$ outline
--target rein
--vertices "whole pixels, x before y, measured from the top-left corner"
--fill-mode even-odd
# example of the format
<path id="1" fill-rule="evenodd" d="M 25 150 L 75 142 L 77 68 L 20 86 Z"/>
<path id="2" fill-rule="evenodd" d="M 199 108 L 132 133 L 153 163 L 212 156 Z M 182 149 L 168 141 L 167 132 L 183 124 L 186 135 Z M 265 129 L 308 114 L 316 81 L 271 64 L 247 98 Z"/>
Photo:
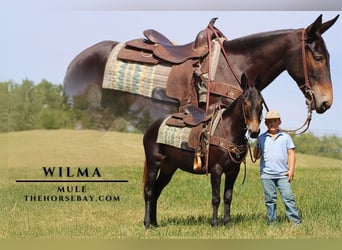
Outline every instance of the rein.
<path id="1" fill-rule="evenodd" d="M 242 184 L 244 183 L 246 176 L 246 153 L 248 149 L 249 144 L 247 138 L 245 144 L 241 145 L 236 145 L 226 139 L 227 136 L 223 128 L 222 117 L 222 113 L 219 106 L 217 110 L 219 111 L 216 113 L 220 115 L 221 125 L 222 132 L 224 136 L 223 137 L 219 137 L 211 135 L 211 132 L 208 135 L 208 141 L 206 153 L 206 174 L 208 175 L 209 148 L 210 144 L 218 146 L 226 149 L 229 155 L 231 160 L 235 163 L 239 164 L 244 161 L 245 168 L 245 172 Z M 224 38 L 222 39 L 217 39 L 220 46 L 220 49 L 229 68 L 238 84 L 241 86 L 241 82 L 228 59 L 228 55 L 223 46 L 223 42 L 227 39 L 221 32 L 214 27 L 215 18 L 209 24 L 207 28 L 207 36 L 209 51 L 208 55 L 210 61 L 212 57 L 212 48 L 213 42 L 208 31 L 212 31 L 216 38 Z M 221 84 L 216 82 L 212 78 L 211 74 L 212 74 L 211 64 L 209 61 L 209 66 L 208 77 L 206 110 L 208 113 L 209 107 L 209 96 L 211 92 L 211 85 Z M 238 159 L 242 155 L 241 160 L 237 160 L 233 157 L 232 153 L 236 154 Z M 213 120 L 211 120 L 209 126 L 209 131 L 213 131 L 212 130 L 212 126 Z M 241 91 L 241 87 L 240 89 L 236 89 L 237 92 Z M 231 88 L 234 86 L 230 86 Z M 264 101 L 264 105 L 266 105 Z M 245 120 L 245 113 L 244 118 Z"/>
<path id="2" fill-rule="evenodd" d="M 303 125 L 296 129 L 291 130 L 287 129 L 285 129 L 281 128 L 282 131 L 286 132 L 291 134 L 298 135 L 305 133 L 309 128 L 311 122 L 312 116 L 312 112 L 311 105 L 312 99 L 307 99 L 307 108 L 308 110 L 307 117 Z M 267 112 L 269 111 L 269 109 L 265 101 L 265 100 L 261 94 L 263 101 L 263 102 Z M 256 160 L 253 161 L 252 157 L 251 157 L 253 164 Z M 296 132 L 299 131 L 301 132 L 297 132 L 299 133 Z M 301 131 L 299 130 L 303 130 Z"/>
<path id="3" fill-rule="evenodd" d="M 253 163 L 257 162 L 255 158 L 253 161 L 251 152 L 250 145 L 247 139 L 245 144 L 238 146 L 232 143 L 226 139 L 227 137 L 225 132 L 222 127 L 222 132 L 225 138 L 218 138 L 221 140 L 217 140 L 217 137 L 212 138 L 211 134 L 209 132 L 209 142 L 207 146 L 206 169 L 206 174 L 208 174 L 209 145 L 211 144 L 222 147 L 227 150 L 229 154 L 232 161 L 239 164 L 244 161 L 245 168 L 245 172 L 242 184 L 245 182 L 246 174 L 246 155 L 239 161 L 235 160 L 233 156 L 232 157 L 232 152 L 238 155 L 244 155 L 248 149 Z M 223 39 L 219 39 L 220 48 L 227 63 L 234 77 L 239 85 L 241 86 L 241 83 L 230 62 L 229 62 L 227 53 L 223 47 Z M 208 31 L 210 30 L 214 32 L 216 38 L 223 37 L 225 40 L 226 38 L 222 33 L 218 34 L 217 29 L 213 25 L 213 23 L 210 23 L 207 28 Z M 211 67 L 209 67 L 208 78 L 208 85 L 207 100 L 209 100 L 209 96 L 211 91 L 210 90 L 210 85 L 216 83 L 210 79 L 212 79 L 211 74 Z M 207 36 L 209 51 L 209 59 L 211 58 L 212 52 L 212 40 L 210 36 L 210 32 L 207 32 Z M 260 93 L 264 105 L 267 111 L 269 110 L 267 105 L 263 97 Z M 209 101 L 207 103 L 206 109 L 208 112 L 209 105 Z M 221 112 L 221 125 L 222 123 L 222 112 L 218 111 L 219 115 Z M 210 131 L 212 128 L 212 122 L 210 122 Z M 244 119 L 246 119 L 245 114 L 244 115 Z"/>
<path id="4" fill-rule="evenodd" d="M 241 85 L 241 83 L 233 69 L 228 59 L 227 53 L 225 51 L 223 47 L 223 41 L 221 40 L 227 40 L 227 38 L 218 30 L 214 27 L 214 23 L 216 19 L 212 19 L 212 21 L 208 24 L 207 28 L 207 32 L 208 49 L 209 63 L 208 74 L 207 93 L 206 112 L 208 112 L 209 108 L 209 98 L 211 91 L 211 85 L 213 85 L 216 83 L 212 78 L 212 70 L 210 61 L 212 57 L 212 48 L 213 42 L 211 37 L 212 33 L 208 31 L 212 31 L 216 38 L 218 38 L 218 41 L 220 45 L 220 50 L 221 50 L 228 65 L 231 71 L 239 85 Z M 207 144 L 206 155 L 206 175 L 208 175 L 209 152 L 209 147 L 212 142 L 211 136 L 211 132 L 209 132 L 208 137 L 208 139 L 209 143 Z M 236 146 L 235 145 L 231 146 L 225 146 L 228 148 L 237 148 L 240 146 Z M 212 127 L 212 121 L 211 119 L 209 126 L 209 131 L 211 131 Z M 230 155 L 230 150 L 228 149 L 227 149 L 229 153 Z M 234 161 L 233 157 L 230 158 Z M 224 144 L 229 145 L 227 143 L 223 143 Z M 219 38 L 223 38 L 224 39 L 219 39 Z M 221 143 L 218 144 L 222 144 L 222 142 Z M 222 120 L 222 115 L 221 118 Z"/>
<path id="5" fill-rule="evenodd" d="M 302 126 L 296 129 L 291 130 L 281 129 L 283 131 L 291 134 L 298 135 L 305 133 L 309 128 L 311 122 L 312 114 L 312 110 L 310 106 L 308 104 L 308 111 L 307 118 Z M 303 130 L 298 133 L 296 132 L 302 129 L 304 128 L 304 130 Z"/>

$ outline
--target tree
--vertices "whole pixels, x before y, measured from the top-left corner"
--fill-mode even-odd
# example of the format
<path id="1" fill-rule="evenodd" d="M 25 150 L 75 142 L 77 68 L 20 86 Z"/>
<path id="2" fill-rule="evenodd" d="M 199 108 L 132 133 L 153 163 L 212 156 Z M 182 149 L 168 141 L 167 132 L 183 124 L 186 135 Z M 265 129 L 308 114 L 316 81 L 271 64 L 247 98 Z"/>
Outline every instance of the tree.
<path id="1" fill-rule="evenodd" d="M 21 85 L 10 83 L 9 88 L 9 94 L 10 92 L 9 101 L 9 130 L 15 130 L 13 131 L 34 129 L 38 117 L 38 113 L 41 108 L 39 104 L 39 100 L 35 99 L 35 96 L 33 92 L 34 84 L 33 82 L 25 79 Z"/>
<path id="2" fill-rule="evenodd" d="M 8 130 L 8 89 L 9 83 L 7 82 L 0 82 L 0 132 L 7 132 Z"/>
<path id="3" fill-rule="evenodd" d="M 15 131 L 35 129 L 56 129 L 64 127 L 64 128 L 73 126 L 73 117 L 72 119 L 73 112 L 66 109 L 63 100 L 62 89 L 62 85 L 55 85 L 43 79 L 37 86 L 32 81 L 24 80 L 21 85 L 10 82 L 8 84 L 9 95 L 8 110 L 8 131 Z"/>

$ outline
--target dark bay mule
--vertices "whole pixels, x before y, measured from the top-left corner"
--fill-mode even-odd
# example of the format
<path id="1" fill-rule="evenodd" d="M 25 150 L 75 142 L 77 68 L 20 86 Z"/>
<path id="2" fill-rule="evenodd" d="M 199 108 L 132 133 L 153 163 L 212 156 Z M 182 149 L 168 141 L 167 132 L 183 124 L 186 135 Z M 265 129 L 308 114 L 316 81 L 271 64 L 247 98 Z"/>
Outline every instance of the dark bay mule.
<path id="1" fill-rule="evenodd" d="M 218 226 L 218 209 L 220 202 L 220 191 L 221 177 L 223 173 L 225 174 L 224 195 L 223 193 L 224 207 L 224 225 L 230 221 L 230 208 L 232 200 L 233 190 L 234 183 L 238 175 L 240 168 L 240 164 L 245 157 L 247 152 L 246 131 L 254 138 L 258 137 L 262 110 L 263 99 L 258 90 L 254 86 L 248 86 L 246 79 L 242 83 L 244 91 L 242 95 L 235 100 L 232 104 L 219 114 L 219 121 L 212 134 L 209 140 L 210 144 L 209 148 L 208 173 L 210 173 L 212 190 L 212 203 L 213 209 L 212 226 Z M 160 118 L 151 125 L 144 134 L 143 140 L 146 160 L 145 163 L 143 179 L 144 187 L 145 211 L 144 223 L 146 230 L 152 226 L 157 226 L 157 201 L 163 189 L 169 182 L 175 172 L 178 168 L 184 171 L 195 174 L 205 174 L 207 171 L 196 172 L 193 167 L 194 156 L 194 152 L 187 151 L 167 144 L 157 143 L 158 131 L 165 118 Z M 215 143 L 213 138 L 221 140 L 221 143 Z"/>
<path id="2" fill-rule="evenodd" d="M 237 84 L 236 80 L 244 71 L 249 79 L 255 79 L 257 73 L 263 76 L 262 82 L 255 87 L 260 91 L 267 86 L 285 70 L 293 78 L 307 99 L 310 99 L 311 108 L 318 113 L 323 113 L 332 106 L 333 98 L 333 93 L 330 73 L 329 54 L 321 35 L 332 26 L 338 20 L 338 16 L 322 24 L 322 14 L 315 21 L 306 28 L 300 29 L 280 30 L 256 34 L 232 40 L 225 40 L 217 68 L 215 81 L 220 82 Z M 102 84 L 106 62 L 112 50 L 118 43 L 113 41 L 103 41 L 83 51 L 74 58 L 68 67 L 64 80 L 64 95 L 70 104 L 79 99 L 91 106 L 110 108 L 115 116 L 122 116 L 132 113 L 146 114 L 154 120 L 162 115 L 177 112 L 178 103 L 164 102 L 125 92 L 101 88 Z M 225 54 L 237 76 L 234 77 L 227 64 Z"/>

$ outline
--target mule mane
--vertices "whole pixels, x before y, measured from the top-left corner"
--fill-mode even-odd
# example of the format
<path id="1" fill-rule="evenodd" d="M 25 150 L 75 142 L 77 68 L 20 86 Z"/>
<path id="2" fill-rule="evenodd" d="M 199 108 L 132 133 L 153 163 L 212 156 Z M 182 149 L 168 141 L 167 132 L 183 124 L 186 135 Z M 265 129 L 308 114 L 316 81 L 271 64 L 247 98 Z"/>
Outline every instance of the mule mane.
<path id="1" fill-rule="evenodd" d="M 257 33 L 230 40 L 225 43 L 229 46 L 229 50 L 242 50 L 249 49 L 252 47 L 257 47 L 260 45 L 262 45 L 273 42 L 281 36 L 284 36 L 296 30 L 294 29 L 287 29 L 283 30 L 279 30 L 266 32 Z"/>

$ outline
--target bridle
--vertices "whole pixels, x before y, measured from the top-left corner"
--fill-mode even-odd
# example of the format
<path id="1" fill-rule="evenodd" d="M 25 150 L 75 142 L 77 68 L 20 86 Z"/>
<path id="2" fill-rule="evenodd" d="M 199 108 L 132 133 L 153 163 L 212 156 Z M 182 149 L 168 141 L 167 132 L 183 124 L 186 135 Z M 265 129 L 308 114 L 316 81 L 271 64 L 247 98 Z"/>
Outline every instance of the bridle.
<path id="1" fill-rule="evenodd" d="M 311 105 L 314 100 L 314 98 L 309 79 L 308 74 L 306 58 L 306 49 L 305 51 L 306 43 L 306 39 L 307 41 L 305 29 L 303 29 L 301 33 L 301 48 L 302 60 L 304 79 L 304 84 L 298 87 L 303 91 L 306 98 L 306 102 L 308 111 L 306 120 L 302 126 L 296 129 L 290 130 L 286 129 L 282 129 L 282 131 L 296 135 L 299 135 L 306 132 L 309 128 L 311 122 L 312 114 L 312 110 Z M 264 99 L 263 98 L 264 105 L 268 113 L 269 109 Z"/>
<path id="2" fill-rule="evenodd" d="M 306 59 L 306 50 L 305 52 L 306 43 L 305 43 L 307 39 L 306 40 L 305 33 L 306 35 L 305 30 L 304 28 L 301 33 L 301 48 L 302 60 L 303 68 L 304 80 L 304 84 L 298 87 L 301 89 L 305 88 L 304 89 L 305 91 L 310 90 L 311 90 L 311 86 L 308 77 L 308 73 Z"/>
<path id="3" fill-rule="evenodd" d="M 301 48 L 302 60 L 304 79 L 304 84 L 298 87 L 304 92 L 306 98 L 306 102 L 308 110 L 308 112 L 306 120 L 302 126 L 296 129 L 292 130 L 282 129 L 282 131 L 296 135 L 299 135 L 306 132 L 308 129 L 310 125 L 312 116 L 312 111 L 311 104 L 314 99 L 309 79 L 308 74 L 306 59 L 306 49 L 305 51 L 307 37 L 306 39 L 306 34 L 305 29 L 303 29 L 301 33 Z M 252 155 L 252 151 L 249 144 L 248 144 L 250 155 L 251 160 L 254 164 L 255 163 L 257 159 L 254 159 Z M 268 113 L 269 109 L 262 95 L 261 94 L 265 108 Z M 304 128 L 304 130 L 303 130 L 298 133 L 296 132 Z"/>
<path id="4" fill-rule="evenodd" d="M 302 126 L 296 129 L 292 130 L 288 130 L 282 129 L 283 131 L 297 135 L 299 135 L 307 131 L 310 125 L 311 120 L 312 116 L 312 110 L 311 105 L 314 100 L 314 98 L 309 79 L 308 74 L 306 58 L 306 49 L 305 51 L 307 37 L 306 39 L 306 31 L 304 28 L 301 33 L 301 48 L 302 60 L 304 79 L 304 84 L 298 87 L 303 91 L 306 98 L 306 102 L 308 110 L 308 112 L 306 120 Z M 304 128 L 305 129 L 297 133 L 300 130 Z M 266 107 L 266 108 L 268 112 L 268 108 Z"/>
<path id="5" fill-rule="evenodd" d="M 310 105 L 314 97 L 312 91 L 308 75 L 307 65 L 306 58 L 306 49 L 305 51 L 306 43 L 306 39 L 307 41 L 305 29 L 303 29 L 301 33 L 301 46 L 302 62 L 303 68 L 304 82 L 305 83 L 298 87 L 304 92 L 306 99 L 307 97 L 307 102 L 310 102 Z"/>
<path id="6" fill-rule="evenodd" d="M 234 163 L 238 163 L 238 164 L 244 161 L 245 161 L 246 154 L 249 146 L 248 139 L 249 138 L 245 137 L 245 142 L 241 145 L 236 145 L 230 141 L 228 140 L 228 136 L 225 130 L 224 125 L 223 119 L 222 115 L 224 110 L 222 109 L 221 105 L 217 105 L 215 109 L 216 110 L 215 118 L 217 115 L 219 119 L 220 129 L 222 134 L 221 143 L 223 144 L 215 144 L 214 142 L 214 145 L 222 147 L 226 149 L 229 154 L 231 159 Z M 244 105 L 244 94 L 243 94 L 238 98 L 242 98 L 241 102 L 242 108 L 241 106 L 243 116 L 244 124 L 245 129 L 247 130 L 249 135 L 249 133 L 248 122 Z M 214 131 L 219 128 L 217 126 L 213 126 L 211 131 L 214 132 Z M 259 95 L 263 105 L 263 99 L 261 94 L 259 91 Z M 233 157 L 232 153 L 234 153 L 235 154 L 237 159 Z M 210 142 L 211 138 L 211 136 L 209 140 Z"/>

